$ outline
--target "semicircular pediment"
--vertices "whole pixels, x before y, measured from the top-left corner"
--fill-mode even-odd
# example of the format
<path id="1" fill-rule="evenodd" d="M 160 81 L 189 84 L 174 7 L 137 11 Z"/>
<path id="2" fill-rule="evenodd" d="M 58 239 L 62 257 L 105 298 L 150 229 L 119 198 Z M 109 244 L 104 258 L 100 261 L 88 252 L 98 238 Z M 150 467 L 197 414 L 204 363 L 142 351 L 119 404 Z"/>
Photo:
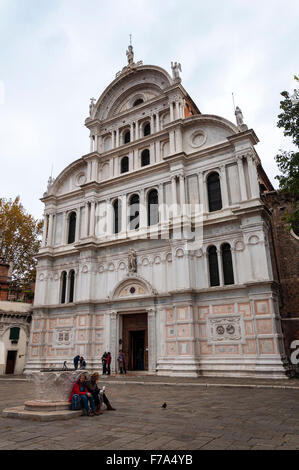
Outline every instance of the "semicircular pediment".
<path id="1" fill-rule="evenodd" d="M 122 74 L 113 81 L 105 90 L 100 97 L 95 106 L 93 114 L 91 117 L 94 119 L 104 120 L 114 115 L 114 114 L 119 107 L 123 106 L 129 96 L 134 94 L 134 90 L 138 91 L 143 90 L 145 94 L 152 92 L 156 97 L 172 84 L 172 80 L 169 74 L 162 68 L 154 66 L 140 66 L 127 73 Z"/>
<path id="2" fill-rule="evenodd" d="M 120 299 L 136 297 L 141 296 L 155 295 L 156 291 L 152 287 L 146 280 L 137 275 L 135 276 L 131 276 L 123 280 L 119 283 L 117 285 L 114 289 L 109 297 L 113 299 Z"/>

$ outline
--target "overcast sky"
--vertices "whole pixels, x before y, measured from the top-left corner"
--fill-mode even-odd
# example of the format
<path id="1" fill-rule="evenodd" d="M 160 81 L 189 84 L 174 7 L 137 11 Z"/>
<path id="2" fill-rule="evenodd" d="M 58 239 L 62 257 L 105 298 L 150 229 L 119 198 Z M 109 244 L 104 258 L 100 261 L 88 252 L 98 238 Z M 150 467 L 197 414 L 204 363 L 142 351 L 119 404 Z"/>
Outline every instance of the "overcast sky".
<path id="1" fill-rule="evenodd" d="M 277 173 L 274 157 L 280 148 L 288 149 L 291 145 L 276 126 L 282 90 L 294 91 L 296 84 L 292 77 L 299 74 L 299 0 L 184 0 L 0 0 L 0 197 L 14 197 L 19 194 L 25 208 L 37 218 L 42 217 L 43 205 L 39 200 L 45 190 L 52 166 L 54 178 L 70 163 L 89 152 L 89 133 L 83 124 L 89 109 L 89 98 L 98 98 L 104 89 L 127 62 L 125 53 L 131 32 L 136 60 L 160 66 L 171 72 L 170 61 L 179 61 L 182 65 L 182 84 L 203 113 L 220 115 L 235 122 L 232 100 L 233 91 L 236 103 L 242 110 L 246 124 L 254 129 L 260 140 L 256 148 L 265 169 L 273 184 L 277 186 L 274 177 Z"/>

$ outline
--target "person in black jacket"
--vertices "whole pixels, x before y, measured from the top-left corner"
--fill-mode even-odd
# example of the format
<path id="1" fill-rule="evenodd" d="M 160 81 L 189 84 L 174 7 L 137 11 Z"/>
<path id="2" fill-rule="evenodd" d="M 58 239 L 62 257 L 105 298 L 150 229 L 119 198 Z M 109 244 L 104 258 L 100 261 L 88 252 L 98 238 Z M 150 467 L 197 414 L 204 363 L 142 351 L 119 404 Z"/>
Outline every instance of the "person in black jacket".
<path id="1" fill-rule="evenodd" d="M 79 354 L 78 356 L 77 354 L 74 358 L 74 367 L 76 371 L 78 369 L 78 365 L 80 358 Z"/>
<path id="2" fill-rule="evenodd" d="M 80 369 L 86 369 L 86 362 L 84 358 L 82 357 L 84 356 L 81 356 L 79 362 L 80 360 Z"/>
<path id="3" fill-rule="evenodd" d="M 90 378 L 87 382 L 86 380 L 86 386 L 87 390 L 91 393 L 95 403 L 97 414 L 104 414 L 101 410 L 101 402 L 100 391 L 98 387 L 99 373 L 97 372 L 93 372 L 95 373 L 91 374 Z M 103 401 L 105 404 L 107 408 L 107 410 L 116 410 L 111 405 L 104 391 L 103 396 Z"/>

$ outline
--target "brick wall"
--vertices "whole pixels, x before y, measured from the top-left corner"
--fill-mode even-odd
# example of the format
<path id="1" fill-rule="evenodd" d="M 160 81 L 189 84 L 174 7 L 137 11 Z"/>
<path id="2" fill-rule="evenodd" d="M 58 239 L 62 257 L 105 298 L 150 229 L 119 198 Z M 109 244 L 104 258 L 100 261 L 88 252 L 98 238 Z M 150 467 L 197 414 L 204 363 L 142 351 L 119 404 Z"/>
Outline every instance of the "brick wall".
<path id="1" fill-rule="evenodd" d="M 274 276 L 278 281 L 280 285 L 280 309 L 282 320 L 282 327 L 284 332 L 286 352 L 289 358 L 292 352 L 290 348 L 291 343 L 295 340 L 299 340 L 299 240 L 294 237 L 288 230 L 287 225 L 281 218 L 293 201 L 290 196 L 274 191 L 263 194 L 263 199 L 271 214 L 271 221 L 273 240 L 271 248 L 271 253 L 274 270 Z"/>

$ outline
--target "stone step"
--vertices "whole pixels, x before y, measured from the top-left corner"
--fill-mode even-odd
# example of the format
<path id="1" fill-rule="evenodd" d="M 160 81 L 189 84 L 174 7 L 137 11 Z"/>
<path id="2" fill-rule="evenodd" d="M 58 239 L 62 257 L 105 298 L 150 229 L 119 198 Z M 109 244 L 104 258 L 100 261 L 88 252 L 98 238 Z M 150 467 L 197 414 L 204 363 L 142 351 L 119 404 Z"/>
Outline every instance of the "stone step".
<path id="1" fill-rule="evenodd" d="M 36 411 L 40 412 L 45 411 L 45 412 L 56 411 L 69 410 L 69 407 L 70 403 L 66 401 L 52 402 L 44 402 L 35 400 L 33 401 L 26 401 L 24 405 L 24 409 L 28 411 Z"/>
<path id="2" fill-rule="evenodd" d="M 82 410 L 74 411 L 65 410 L 45 411 L 33 411 L 25 410 L 25 406 L 19 406 L 17 407 L 9 408 L 2 410 L 2 415 L 5 417 L 23 419 L 38 421 L 47 421 L 66 420 L 81 416 Z"/>

